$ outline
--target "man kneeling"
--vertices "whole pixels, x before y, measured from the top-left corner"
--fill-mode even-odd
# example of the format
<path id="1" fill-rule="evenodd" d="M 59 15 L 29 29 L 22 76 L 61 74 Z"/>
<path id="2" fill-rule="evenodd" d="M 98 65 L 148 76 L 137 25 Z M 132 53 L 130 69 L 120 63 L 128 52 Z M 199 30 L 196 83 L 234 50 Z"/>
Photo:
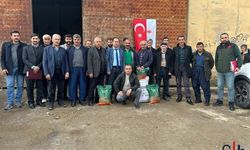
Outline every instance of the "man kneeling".
<path id="1" fill-rule="evenodd" d="M 139 100 L 141 93 L 140 85 L 139 81 L 134 73 L 132 73 L 132 66 L 130 65 L 125 65 L 124 70 L 124 72 L 119 75 L 114 82 L 114 89 L 117 95 L 116 97 L 117 101 L 122 103 L 122 104 L 126 105 L 128 99 L 132 99 L 135 101 L 133 102 L 136 109 L 140 108 L 139 104 Z"/>

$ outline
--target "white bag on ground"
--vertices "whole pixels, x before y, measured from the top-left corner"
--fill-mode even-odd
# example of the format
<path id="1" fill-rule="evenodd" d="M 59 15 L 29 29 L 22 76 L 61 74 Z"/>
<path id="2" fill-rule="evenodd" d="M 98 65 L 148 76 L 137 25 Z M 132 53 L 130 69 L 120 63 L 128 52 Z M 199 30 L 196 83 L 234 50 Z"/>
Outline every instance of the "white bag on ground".
<path id="1" fill-rule="evenodd" d="M 144 79 L 139 80 L 140 84 L 140 88 L 142 92 L 141 91 L 141 95 L 139 101 L 140 102 L 149 102 L 149 94 L 146 88 L 146 86 L 147 86 L 149 81 L 149 77 L 148 76 Z"/>

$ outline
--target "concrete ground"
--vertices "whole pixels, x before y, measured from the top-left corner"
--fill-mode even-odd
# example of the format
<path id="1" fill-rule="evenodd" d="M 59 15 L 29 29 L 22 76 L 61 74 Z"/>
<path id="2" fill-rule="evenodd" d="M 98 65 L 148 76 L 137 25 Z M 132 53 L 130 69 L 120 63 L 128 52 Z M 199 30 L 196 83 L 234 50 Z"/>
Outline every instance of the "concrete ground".
<path id="1" fill-rule="evenodd" d="M 133 107 L 131 103 L 126 106 L 115 104 L 111 106 L 96 106 L 92 107 L 86 106 L 82 106 L 62 108 L 55 107 L 54 111 L 49 111 L 45 108 L 38 107 L 32 110 L 28 108 L 26 102 L 23 107 L 19 109 L 15 108 L 10 111 L 4 111 L 5 99 L 5 90 L 0 91 L 0 150 L 16 149 L 67 150 L 73 149 L 90 150 L 221 150 L 223 145 L 227 144 L 231 145 L 234 140 L 242 146 L 245 150 L 250 149 L 250 110 L 237 109 L 235 112 L 228 111 L 227 105 L 217 108 L 211 106 L 206 107 L 202 104 L 197 104 L 193 106 L 189 105 L 184 101 L 180 103 L 175 103 L 176 95 L 176 88 L 171 88 L 172 97 L 169 103 L 164 101 L 159 104 L 152 105 L 145 103 L 141 105 L 141 109 L 137 110 Z M 216 98 L 214 90 L 212 100 Z M 24 92 L 24 101 L 26 101 L 26 92 Z"/>

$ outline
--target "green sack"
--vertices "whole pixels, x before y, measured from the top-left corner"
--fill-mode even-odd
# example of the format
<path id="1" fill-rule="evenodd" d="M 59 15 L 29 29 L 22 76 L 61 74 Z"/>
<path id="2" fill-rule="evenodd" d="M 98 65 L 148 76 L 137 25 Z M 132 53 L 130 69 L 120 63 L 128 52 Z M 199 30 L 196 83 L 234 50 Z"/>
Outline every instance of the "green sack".
<path id="1" fill-rule="evenodd" d="M 101 86 L 103 85 L 97 85 L 97 89 L 99 97 L 99 103 L 110 103 L 111 101 L 111 97 L 112 87 L 111 85 L 107 85 Z"/>
<path id="2" fill-rule="evenodd" d="M 142 79 L 143 79 L 148 75 L 149 69 L 150 68 L 145 68 L 141 70 L 138 70 L 137 68 L 136 73 L 139 80 Z"/>
<path id="3" fill-rule="evenodd" d="M 151 85 L 147 85 L 146 88 L 149 94 L 150 103 L 159 103 L 160 101 L 160 95 L 159 88 L 158 84 L 149 84 Z"/>

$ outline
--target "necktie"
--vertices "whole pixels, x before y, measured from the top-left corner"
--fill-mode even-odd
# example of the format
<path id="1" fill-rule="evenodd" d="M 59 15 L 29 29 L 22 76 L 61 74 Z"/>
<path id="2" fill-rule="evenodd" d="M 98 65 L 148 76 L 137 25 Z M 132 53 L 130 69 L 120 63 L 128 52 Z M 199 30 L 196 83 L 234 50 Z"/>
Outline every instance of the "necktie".
<path id="1" fill-rule="evenodd" d="M 115 49 L 116 53 L 116 65 L 119 66 L 120 66 L 119 63 L 118 50 L 119 49 Z"/>

